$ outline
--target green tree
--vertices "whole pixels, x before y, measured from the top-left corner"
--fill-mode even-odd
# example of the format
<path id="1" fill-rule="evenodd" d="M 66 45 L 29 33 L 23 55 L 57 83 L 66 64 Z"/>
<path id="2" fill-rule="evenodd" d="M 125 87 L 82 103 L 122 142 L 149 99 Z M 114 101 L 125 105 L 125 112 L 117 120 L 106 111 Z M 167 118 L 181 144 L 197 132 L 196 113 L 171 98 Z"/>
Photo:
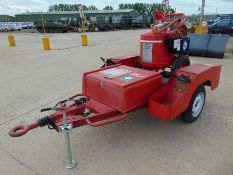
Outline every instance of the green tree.
<path id="1" fill-rule="evenodd" d="M 49 7 L 48 11 L 79 11 L 79 7 L 82 6 L 83 8 L 83 10 L 87 10 L 90 8 L 85 5 L 79 4 L 55 4 L 50 6 Z M 90 9 L 93 8 L 94 8 L 94 6 L 92 7 L 91 5 Z"/>
<path id="2" fill-rule="evenodd" d="M 99 9 L 95 6 L 93 5 L 89 5 L 91 6 L 88 6 L 88 10 L 97 10 Z"/>
<path id="3" fill-rule="evenodd" d="M 169 5 L 166 9 L 166 13 L 170 14 L 175 13 L 175 9 L 174 9 Z"/>
<path id="4" fill-rule="evenodd" d="M 145 15 L 147 11 L 147 7 L 145 3 L 136 3 L 133 5 L 133 9 L 139 14 L 145 16 Z"/>
<path id="5" fill-rule="evenodd" d="M 133 9 L 134 4 L 125 4 L 121 3 L 120 5 L 119 3 L 119 9 Z"/>
<path id="6" fill-rule="evenodd" d="M 83 10 L 89 10 L 89 8 L 86 5 L 82 5 L 83 6 Z M 81 4 L 80 4 L 81 5 Z"/>
<path id="7" fill-rule="evenodd" d="M 167 13 L 174 13 L 175 11 L 174 9 L 169 6 L 164 9 L 163 5 L 159 3 L 141 3 L 127 4 L 127 3 L 125 4 L 121 3 L 123 4 L 119 4 L 119 9 L 132 9 L 134 10 L 136 15 L 153 15 L 155 12 L 160 11 L 165 11 Z"/>
<path id="8" fill-rule="evenodd" d="M 111 6 L 106 6 L 102 9 L 105 10 L 113 10 L 113 7 Z"/>

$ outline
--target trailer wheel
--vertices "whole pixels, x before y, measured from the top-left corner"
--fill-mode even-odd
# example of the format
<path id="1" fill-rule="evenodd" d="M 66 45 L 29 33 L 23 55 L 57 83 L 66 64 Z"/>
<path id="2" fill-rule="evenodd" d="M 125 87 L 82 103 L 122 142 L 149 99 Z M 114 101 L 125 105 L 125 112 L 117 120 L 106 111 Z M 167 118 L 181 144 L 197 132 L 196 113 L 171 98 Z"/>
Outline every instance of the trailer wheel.
<path id="1" fill-rule="evenodd" d="M 172 69 L 171 67 L 172 72 L 183 67 L 189 66 L 190 64 L 190 60 L 188 56 L 186 55 L 180 55 L 173 61 L 172 65 Z"/>
<path id="2" fill-rule="evenodd" d="M 192 123 L 198 119 L 199 118 L 202 111 L 204 107 L 205 103 L 206 94 L 204 85 L 200 85 L 195 91 L 193 95 L 190 103 L 189 106 L 185 112 L 183 112 L 181 116 L 184 122 L 185 121 L 187 123 Z"/>

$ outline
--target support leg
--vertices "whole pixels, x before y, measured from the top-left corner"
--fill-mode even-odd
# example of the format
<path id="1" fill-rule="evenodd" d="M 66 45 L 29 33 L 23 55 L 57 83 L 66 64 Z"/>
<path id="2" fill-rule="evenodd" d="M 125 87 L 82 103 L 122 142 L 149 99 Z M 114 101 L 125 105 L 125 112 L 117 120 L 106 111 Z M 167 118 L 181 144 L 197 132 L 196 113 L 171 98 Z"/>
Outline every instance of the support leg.
<path id="1" fill-rule="evenodd" d="M 73 128 L 72 124 L 67 124 L 67 116 L 65 111 L 63 114 L 64 124 L 64 125 L 59 128 L 62 133 L 64 133 L 65 140 L 65 144 L 67 153 L 67 162 L 65 166 L 68 169 L 74 168 L 76 165 L 76 160 L 75 162 L 72 158 L 71 147 L 69 133 L 72 129 Z"/>

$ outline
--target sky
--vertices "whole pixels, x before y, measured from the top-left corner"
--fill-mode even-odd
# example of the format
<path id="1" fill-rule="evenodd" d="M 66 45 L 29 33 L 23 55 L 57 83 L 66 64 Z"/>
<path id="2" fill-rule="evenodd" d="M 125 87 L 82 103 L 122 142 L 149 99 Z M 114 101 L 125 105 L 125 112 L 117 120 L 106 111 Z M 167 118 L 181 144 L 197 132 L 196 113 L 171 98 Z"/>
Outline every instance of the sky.
<path id="1" fill-rule="evenodd" d="M 115 9 L 117 9 L 119 4 L 122 3 L 134 3 L 138 2 L 147 3 L 160 3 L 163 1 L 161 0 L 153 0 L 155 1 L 147 0 L 93 0 L 0 0 L 0 14 L 3 14 L 14 15 L 19 13 L 30 12 L 47 11 L 50 4 L 51 5 L 61 3 L 75 4 L 95 5 L 98 9 L 102 9 L 107 5 L 111 5 Z M 233 13 L 233 0 L 206 0 L 206 4 L 205 13 L 207 14 L 224 13 Z M 197 11 L 199 7 L 201 7 L 202 0 L 170 0 L 170 4 L 172 7 L 177 9 L 177 12 L 182 12 L 188 15 L 200 13 Z"/>

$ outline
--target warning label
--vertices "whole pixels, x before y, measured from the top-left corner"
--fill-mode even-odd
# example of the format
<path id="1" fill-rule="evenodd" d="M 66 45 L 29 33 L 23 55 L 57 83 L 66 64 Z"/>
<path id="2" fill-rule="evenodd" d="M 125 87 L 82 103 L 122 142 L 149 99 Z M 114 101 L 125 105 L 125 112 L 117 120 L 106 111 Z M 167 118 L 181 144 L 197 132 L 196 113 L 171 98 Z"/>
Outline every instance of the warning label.
<path id="1" fill-rule="evenodd" d="M 130 70 L 122 69 L 114 68 L 110 68 L 112 69 L 109 69 L 105 70 L 99 72 L 102 73 L 107 76 L 114 77 L 123 75 L 128 73 L 132 73 L 131 72 Z"/>
<path id="2" fill-rule="evenodd" d="M 133 77 L 129 76 L 126 76 L 119 78 L 124 81 L 130 81 L 134 79 Z"/>
<path id="3" fill-rule="evenodd" d="M 147 75 L 139 73 L 133 73 L 129 75 L 139 78 L 143 78 L 148 76 Z"/>
<path id="4" fill-rule="evenodd" d="M 142 57 L 144 62 L 148 62 L 151 63 L 152 61 L 152 54 L 153 44 L 151 43 L 143 43 L 143 53 Z"/>

